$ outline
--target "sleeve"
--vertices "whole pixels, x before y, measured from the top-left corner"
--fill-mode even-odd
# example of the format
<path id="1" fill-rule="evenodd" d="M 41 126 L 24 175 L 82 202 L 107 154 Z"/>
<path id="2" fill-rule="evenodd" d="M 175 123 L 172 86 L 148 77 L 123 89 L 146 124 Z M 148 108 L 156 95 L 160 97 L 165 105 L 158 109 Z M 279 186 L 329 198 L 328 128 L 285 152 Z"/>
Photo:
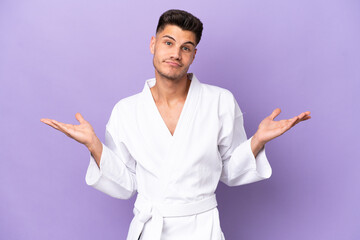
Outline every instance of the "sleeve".
<path id="1" fill-rule="evenodd" d="M 135 172 L 136 167 L 136 163 L 135 161 L 129 152 L 124 142 L 123 131 L 121 124 L 120 114 L 116 105 L 106 127 L 105 140 L 105 144 L 103 144 L 103 150 L 100 162 L 100 167 L 96 164 L 95 159 L 91 156 L 85 179 L 87 184 L 113 197 L 123 199 L 128 199 L 135 193 L 137 188 Z"/>
<path id="2" fill-rule="evenodd" d="M 223 166 L 220 180 L 229 186 L 235 186 L 247 184 L 269 178 L 272 174 L 272 170 L 265 153 L 265 148 L 261 149 L 256 158 L 254 156 L 251 149 L 251 138 L 247 139 L 243 123 L 243 115 L 235 99 L 231 93 L 227 93 L 228 96 L 222 98 L 219 107 L 220 128 L 218 142 L 218 149 L 222 160 Z"/>

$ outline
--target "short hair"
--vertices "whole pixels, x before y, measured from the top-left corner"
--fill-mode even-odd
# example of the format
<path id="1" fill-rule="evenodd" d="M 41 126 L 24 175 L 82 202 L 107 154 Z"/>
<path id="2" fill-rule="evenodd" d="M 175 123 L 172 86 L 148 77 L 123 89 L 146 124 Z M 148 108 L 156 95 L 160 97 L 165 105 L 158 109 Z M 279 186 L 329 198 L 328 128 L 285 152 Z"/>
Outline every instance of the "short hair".
<path id="1" fill-rule="evenodd" d="M 182 10 L 172 9 L 165 12 L 160 16 L 156 31 L 156 33 L 160 32 L 160 31 L 164 30 L 165 26 L 168 25 L 175 25 L 179 27 L 183 30 L 187 30 L 192 32 L 195 33 L 196 37 L 196 45 L 199 43 L 201 38 L 203 29 L 203 25 L 201 21 L 196 17 L 189 13 Z"/>

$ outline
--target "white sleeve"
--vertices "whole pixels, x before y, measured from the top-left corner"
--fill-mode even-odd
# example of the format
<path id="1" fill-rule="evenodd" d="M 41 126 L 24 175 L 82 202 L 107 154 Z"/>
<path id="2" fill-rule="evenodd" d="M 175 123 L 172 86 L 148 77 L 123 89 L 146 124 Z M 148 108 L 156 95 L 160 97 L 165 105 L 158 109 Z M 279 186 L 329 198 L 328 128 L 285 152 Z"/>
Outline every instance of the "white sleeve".
<path id="1" fill-rule="evenodd" d="M 105 144 L 103 144 L 103 150 L 100 162 L 100 169 L 97 165 L 93 157 L 91 156 L 85 179 L 87 184 L 115 198 L 128 199 L 135 193 L 137 188 L 135 172 L 136 167 L 136 163 L 129 152 L 125 144 L 121 134 L 123 130 L 121 124 L 121 115 L 117 106 L 115 106 L 108 123 L 106 127 L 105 140 Z"/>
<path id="2" fill-rule="evenodd" d="M 222 172 L 220 180 L 229 186 L 236 186 L 254 182 L 269 178 L 272 174 L 272 170 L 265 153 L 265 148 L 261 149 L 256 158 L 254 156 L 251 149 L 251 138 L 247 139 L 243 123 L 243 115 L 236 101 L 230 92 L 222 101 L 224 102 L 219 106 L 220 110 L 219 109 L 220 127 L 218 145 L 219 153 L 222 159 L 223 165 Z"/>

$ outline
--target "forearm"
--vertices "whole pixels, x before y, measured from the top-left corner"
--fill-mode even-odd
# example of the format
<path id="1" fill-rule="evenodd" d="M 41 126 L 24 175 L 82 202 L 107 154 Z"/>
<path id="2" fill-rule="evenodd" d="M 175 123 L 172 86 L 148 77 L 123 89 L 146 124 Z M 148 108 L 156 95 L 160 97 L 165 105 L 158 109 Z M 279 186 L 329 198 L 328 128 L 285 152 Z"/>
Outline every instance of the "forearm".
<path id="1" fill-rule="evenodd" d="M 251 140 L 251 149 L 255 158 L 256 158 L 260 150 L 264 147 L 265 143 L 266 142 L 261 141 L 258 136 L 257 133 L 255 133 Z"/>
<path id="2" fill-rule="evenodd" d="M 89 145 L 87 147 L 91 154 L 95 160 L 99 168 L 100 166 L 100 162 L 103 149 L 103 146 L 101 142 L 97 136 L 95 135 L 93 138 L 93 139 Z"/>

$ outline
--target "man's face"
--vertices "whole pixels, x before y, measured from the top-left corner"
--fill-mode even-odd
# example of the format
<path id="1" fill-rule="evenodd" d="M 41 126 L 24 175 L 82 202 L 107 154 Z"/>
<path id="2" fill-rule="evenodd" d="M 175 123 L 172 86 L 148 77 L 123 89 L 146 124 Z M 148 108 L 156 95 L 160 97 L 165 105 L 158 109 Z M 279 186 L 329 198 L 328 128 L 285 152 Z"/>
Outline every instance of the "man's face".
<path id="1" fill-rule="evenodd" d="M 166 78 L 170 80 L 178 80 L 184 77 L 187 73 L 187 72 L 195 57 L 196 51 L 196 37 L 194 32 L 183 30 L 179 27 L 174 25 L 166 25 L 163 31 L 157 33 L 156 37 L 152 37 L 150 45 L 150 49 L 152 54 L 154 55 L 153 59 L 153 63 L 156 71 L 159 75 Z"/>

